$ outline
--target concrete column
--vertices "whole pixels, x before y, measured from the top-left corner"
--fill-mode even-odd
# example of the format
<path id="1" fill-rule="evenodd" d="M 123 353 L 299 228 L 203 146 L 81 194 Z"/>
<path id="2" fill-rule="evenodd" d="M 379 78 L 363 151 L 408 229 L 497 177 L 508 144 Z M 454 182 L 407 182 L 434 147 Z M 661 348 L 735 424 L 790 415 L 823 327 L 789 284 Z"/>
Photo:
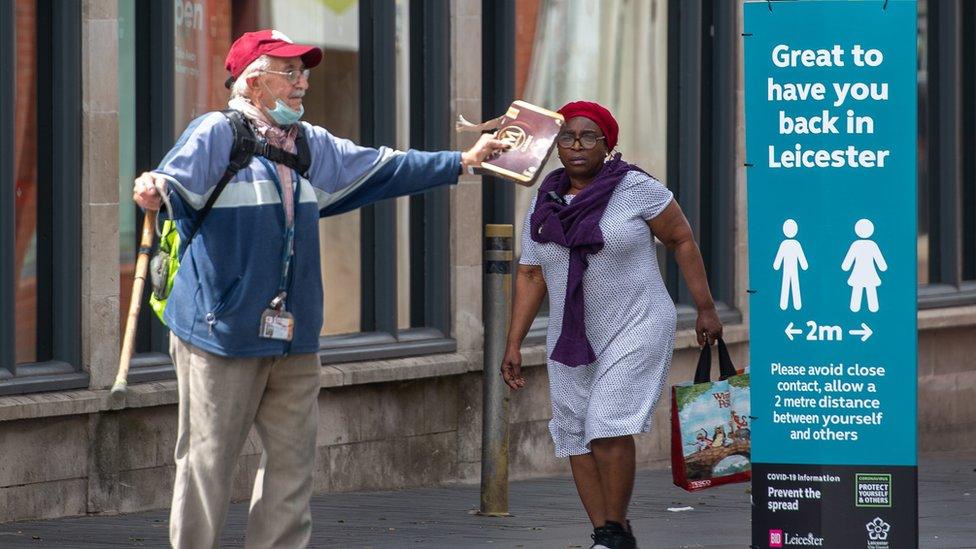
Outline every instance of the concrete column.
<path id="1" fill-rule="evenodd" d="M 748 246 L 746 184 L 747 179 L 745 147 L 744 88 L 744 49 L 742 40 L 739 39 L 736 56 L 738 60 L 737 67 L 736 84 L 735 161 L 736 170 L 735 211 L 734 228 L 735 226 L 734 275 L 735 297 L 730 305 L 738 308 L 742 315 L 742 323 L 747 327 L 749 322 L 748 277 Z M 743 25 L 743 11 L 739 8 L 736 35 L 741 35 Z"/>
<path id="2" fill-rule="evenodd" d="M 91 376 L 91 389 L 110 388 L 118 364 L 119 346 L 119 202 L 118 179 L 118 75 L 117 0 L 84 0 L 82 10 L 82 141 L 83 145 L 81 174 L 82 198 L 82 279 L 81 283 L 82 315 L 82 363 Z"/>
<path id="3" fill-rule="evenodd" d="M 479 363 L 483 344 L 481 222 L 481 176 L 462 175 L 459 185 L 451 189 L 451 249 L 453 333 L 460 353 L 472 356 L 473 363 Z M 451 0 L 452 120 L 462 113 L 468 120 L 479 120 L 481 116 L 481 0 Z M 452 141 L 452 148 L 462 150 L 472 145 L 478 136 L 469 133 L 455 135 Z"/>

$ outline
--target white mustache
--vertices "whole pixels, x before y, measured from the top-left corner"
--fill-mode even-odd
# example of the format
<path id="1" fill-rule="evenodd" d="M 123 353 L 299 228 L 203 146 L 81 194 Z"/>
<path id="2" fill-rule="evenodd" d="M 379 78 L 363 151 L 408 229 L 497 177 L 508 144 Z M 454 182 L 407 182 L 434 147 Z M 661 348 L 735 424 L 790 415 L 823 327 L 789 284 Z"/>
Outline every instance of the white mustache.
<path id="1" fill-rule="evenodd" d="M 291 94 L 290 93 L 289 98 L 303 98 L 305 94 L 304 92 L 295 92 Z"/>

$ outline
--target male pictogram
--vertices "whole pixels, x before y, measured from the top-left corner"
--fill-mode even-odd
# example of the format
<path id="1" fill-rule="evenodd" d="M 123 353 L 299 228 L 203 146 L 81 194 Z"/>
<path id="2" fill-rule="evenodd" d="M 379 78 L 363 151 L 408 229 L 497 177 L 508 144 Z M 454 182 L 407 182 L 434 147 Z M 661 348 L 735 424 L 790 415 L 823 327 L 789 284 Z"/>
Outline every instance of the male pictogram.
<path id="1" fill-rule="evenodd" d="M 786 237 L 780 245 L 773 266 L 774 270 L 782 270 L 783 274 L 780 301 L 780 310 L 786 310 L 791 300 L 794 310 L 801 310 L 802 304 L 799 281 L 799 270 L 808 270 L 808 264 L 801 245 L 795 238 L 798 233 L 798 226 L 795 220 L 787 219 L 783 225 L 783 232 Z"/>

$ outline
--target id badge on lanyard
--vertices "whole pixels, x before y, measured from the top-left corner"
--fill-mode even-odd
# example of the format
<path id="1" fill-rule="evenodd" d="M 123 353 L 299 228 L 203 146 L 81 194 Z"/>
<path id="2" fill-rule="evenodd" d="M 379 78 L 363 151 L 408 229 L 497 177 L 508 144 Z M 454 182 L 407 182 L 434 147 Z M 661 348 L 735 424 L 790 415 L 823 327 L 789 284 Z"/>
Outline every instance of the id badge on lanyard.
<path id="1" fill-rule="evenodd" d="M 263 338 L 286 341 L 291 341 L 294 336 L 294 331 L 295 323 L 294 316 L 283 308 L 285 292 L 282 292 L 272 300 L 262 314 L 261 319 L 259 336 Z M 281 304 L 276 306 L 276 302 Z"/>
<path id="2" fill-rule="evenodd" d="M 294 252 L 294 229 L 300 185 L 296 177 L 294 208 L 291 224 L 286 224 L 284 235 L 284 246 L 281 263 L 281 277 L 277 293 L 263 312 L 260 320 L 259 337 L 269 339 L 284 341 L 292 341 L 294 336 L 295 324 L 294 316 L 286 310 L 287 284 L 290 265 Z M 263 158 L 258 158 L 269 172 L 274 181 L 279 192 L 283 210 L 284 210 L 284 190 L 274 166 Z"/>

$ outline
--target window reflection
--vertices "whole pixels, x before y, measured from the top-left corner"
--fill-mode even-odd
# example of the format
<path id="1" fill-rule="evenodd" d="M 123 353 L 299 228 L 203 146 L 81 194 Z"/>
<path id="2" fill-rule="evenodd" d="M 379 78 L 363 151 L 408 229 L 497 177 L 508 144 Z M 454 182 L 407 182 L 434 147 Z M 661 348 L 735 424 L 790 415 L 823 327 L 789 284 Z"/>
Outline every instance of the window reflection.
<path id="1" fill-rule="evenodd" d="M 929 252 L 930 240 L 929 233 L 930 189 L 928 178 L 928 64 L 927 0 L 919 0 L 918 5 L 918 37 L 917 41 L 918 91 L 917 141 L 918 153 L 917 159 L 918 213 L 917 276 L 919 285 L 930 284 Z"/>
<path id="2" fill-rule="evenodd" d="M 136 141 L 135 99 L 135 0 L 120 0 L 118 4 L 118 46 L 119 63 L 118 67 L 119 97 L 119 233 L 120 283 L 119 333 L 123 335 L 132 289 L 137 245 L 136 240 L 136 208 L 131 200 L 133 181 L 136 175 L 135 145 Z"/>
<path id="3" fill-rule="evenodd" d="M 323 62 L 311 72 L 308 91 L 304 101 L 306 121 L 327 128 L 332 134 L 358 142 L 360 137 L 359 38 L 359 4 L 353 0 L 323 2 L 316 0 L 284 0 L 271 3 L 269 26 L 281 31 L 296 42 L 317 45 L 324 50 Z M 354 211 L 342 215 L 323 219 L 320 223 L 320 244 L 324 293 L 324 319 L 322 335 L 359 332 L 361 312 L 360 213 Z"/>
<path id="4" fill-rule="evenodd" d="M 537 0 L 524 0 L 516 3 L 516 97 L 547 108 L 556 109 L 569 101 L 582 99 L 596 101 L 608 107 L 621 124 L 617 148 L 627 160 L 662 178 L 666 171 L 667 91 L 667 0 L 651 0 L 631 2 L 625 0 L 541 2 Z M 524 216 L 538 189 L 516 186 L 515 209 L 515 235 L 521 235 Z M 544 173 L 561 166 L 553 152 Z M 516 238 L 516 257 L 520 254 L 520 239 Z M 547 302 L 543 302 L 542 314 L 546 314 Z M 597 34 L 592 33 L 593 28 L 603 29 Z"/>
<path id="5" fill-rule="evenodd" d="M 618 148 L 627 160 L 654 174 L 666 174 L 667 54 L 667 0 L 648 0 L 643 2 L 566 0 L 562 2 L 527 1 L 516 3 L 516 60 L 517 87 L 515 96 L 554 110 L 569 101 L 581 99 L 593 100 L 607 106 L 621 124 Z M 516 234 L 521 234 L 521 223 L 536 190 L 519 187 L 516 192 Z M 558 159 L 553 153 L 546 170 L 559 167 Z M 592 28 L 604 29 L 594 36 Z M 592 37 L 581 41 L 580 36 Z"/>
<path id="6" fill-rule="evenodd" d="M 14 271 L 17 281 L 15 292 L 15 339 L 16 343 L 15 362 L 20 363 L 37 361 L 36 336 L 38 313 L 37 284 L 37 147 L 36 38 L 36 0 L 17 0 L 15 5 L 16 31 L 16 60 L 18 77 L 15 84 L 14 141 L 15 226 Z"/>
<path id="7" fill-rule="evenodd" d="M 174 127 L 179 134 L 195 118 L 209 111 L 226 108 L 229 93 L 223 85 L 227 75 L 224 65 L 225 56 L 231 43 L 231 0 L 177 0 L 174 4 Z"/>

